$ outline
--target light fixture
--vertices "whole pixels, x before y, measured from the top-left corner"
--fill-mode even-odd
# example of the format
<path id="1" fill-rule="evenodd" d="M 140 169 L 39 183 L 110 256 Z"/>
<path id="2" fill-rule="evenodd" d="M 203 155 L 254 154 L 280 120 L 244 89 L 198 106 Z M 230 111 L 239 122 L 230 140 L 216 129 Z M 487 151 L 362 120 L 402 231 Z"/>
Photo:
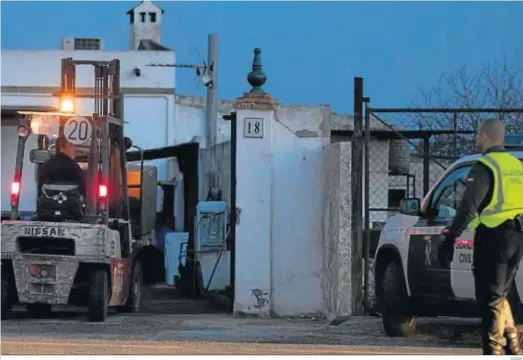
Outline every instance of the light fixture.
<path id="1" fill-rule="evenodd" d="M 213 82 L 211 77 L 208 73 L 204 73 L 200 78 L 204 86 L 211 88 L 213 87 Z"/>
<path id="2" fill-rule="evenodd" d="M 64 96 L 60 96 L 60 112 L 70 113 L 74 113 L 75 111 L 75 104 L 74 97 L 69 95 L 62 95 Z"/>

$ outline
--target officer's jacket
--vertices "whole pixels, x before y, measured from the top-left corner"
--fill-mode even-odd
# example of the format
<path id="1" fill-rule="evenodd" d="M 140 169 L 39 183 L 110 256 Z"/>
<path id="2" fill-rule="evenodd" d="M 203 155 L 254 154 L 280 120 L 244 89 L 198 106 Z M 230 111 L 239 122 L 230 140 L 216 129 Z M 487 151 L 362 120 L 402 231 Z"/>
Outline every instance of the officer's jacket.
<path id="1" fill-rule="evenodd" d="M 459 236 L 469 224 L 474 229 L 481 224 L 488 227 L 495 227 L 523 212 L 523 164 L 502 147 L 494 147 L 487 150 L 484 154 L 472 168 L 467 179 L 467 187 L 450 229 L 455 236 Z"/>

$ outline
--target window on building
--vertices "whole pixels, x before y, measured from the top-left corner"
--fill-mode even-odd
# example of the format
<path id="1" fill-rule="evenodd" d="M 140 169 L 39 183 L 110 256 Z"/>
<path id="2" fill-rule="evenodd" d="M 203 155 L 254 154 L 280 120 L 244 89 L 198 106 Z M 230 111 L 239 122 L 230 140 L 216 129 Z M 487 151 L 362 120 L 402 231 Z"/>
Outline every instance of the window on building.
<path id="1" fill-rule="evenodd" d="M 144 12 L 140 12 L 141 20 L 142 23 L 145 23 L 146 19 L 146 13 Z"/>
<path id="2" fill-rule="evenodd" d="M 150 12 L 149 14 L 150 20 L 151 23 L 155 23 L 157 21 L 157 17 L 155 16 L 158 15 L 154 12 Z"/>
<path id="3" fill-rule="evenodd" d="M 130 13 L 130 23 L 133 24 L 134 22 L 134 13 L 132 10 Z"/>
<path id="4" fill-rule="evenodd" d="M 388 207 L 391 208 L 399 208 L 401 200 L 405 198 L 406 194 L 406 190 L 404 189 L 389 189 L 388 194 Z"/>
<path id="5" fill-rule="evenodd" d="M 75 38 L 74 41 L 74 49 L 77 50 L 101 50 L 101 41 L 100 39 L 92 38 Z"/>

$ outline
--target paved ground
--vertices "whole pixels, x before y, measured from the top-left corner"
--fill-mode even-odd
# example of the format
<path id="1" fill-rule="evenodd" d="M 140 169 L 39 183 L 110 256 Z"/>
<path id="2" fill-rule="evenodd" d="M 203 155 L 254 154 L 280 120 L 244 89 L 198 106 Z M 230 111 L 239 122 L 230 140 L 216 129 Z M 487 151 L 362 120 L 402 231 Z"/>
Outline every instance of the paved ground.
<path id="1" fill-rule="evenodd" d="M 276 318 L 268 319 L 240 318 L 217 312 L 204 301 L 180 300 L 158 301 L 144 314 L 111 314 L 106 323 L 90 323 L 86 321 L 85 312 L 77 309 L 56 309 L 48 319 L 31 319 L 22 311 L 15 312 L 15 318 L 1 322 L 2 354 L 135 354 L 143 355 L 152 354 L 450 354 L 479 354 L 479 335 L 477 331 L 478 320 L 444 319 L 420 319 L 418 336 L 406 339 L 390 338 L 382 332 L 381 319 L 374 317 L 357 317 L 335 327 L 324 322 L 305 319 L 286 319 Z"/>

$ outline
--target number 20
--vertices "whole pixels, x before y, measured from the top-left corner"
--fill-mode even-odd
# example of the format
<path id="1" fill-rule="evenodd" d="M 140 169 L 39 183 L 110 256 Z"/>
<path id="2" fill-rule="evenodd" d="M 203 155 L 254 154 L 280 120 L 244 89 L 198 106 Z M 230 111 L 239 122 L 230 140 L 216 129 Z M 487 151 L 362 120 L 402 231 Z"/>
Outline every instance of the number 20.
<path id="1" fill-rule="evenodd" d="M 74 127 L 69 135 L 69 139 L 72 140 L 77 140 L 77 138 L 75 134 L 76 132 L 78 135 L 78 139 L 82 141 L 83 141 L 87 140 L 88 134 L 88 128 L 89 124 L 87 122 L 83 121 L 79 123 L 75 120 L 71 121 L 71 126 L 75 126 Z"/>

